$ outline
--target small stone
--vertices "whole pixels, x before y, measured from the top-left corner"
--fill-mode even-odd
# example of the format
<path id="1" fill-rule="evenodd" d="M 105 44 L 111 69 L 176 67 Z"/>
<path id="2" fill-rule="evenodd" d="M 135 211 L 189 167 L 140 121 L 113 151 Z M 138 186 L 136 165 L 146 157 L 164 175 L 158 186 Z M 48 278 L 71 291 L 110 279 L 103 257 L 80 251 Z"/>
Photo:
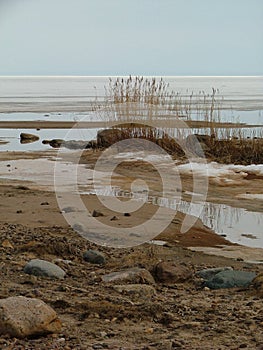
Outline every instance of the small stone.
<path id="1" fill-rule="evenodd" d="M 153 334 L 154 333 L 154 329 L 152 328 L 147 328 L 145 331 L 145 333 L 149 334 Z"/>
<path id="2" fill-rule="evenodd" d="M 16 212 L 17 214 L 21 214 L 22 212 L 22 210 L 17 210 Z"/>
<path id="3" fill-rule="evenodd" d="M 101 217 L 105 215 L 100 211 L 98 210 L 93 210 L 92 215 L 94 217 Z"/>
<path id="4" fill-rule="evenodd" d="M 7 248 L 14 249 L 14 247 L 10 242 L 10 241 L 6 239 L 6 241 L 5 239 L 2 243 L 2 247 Z"/>
<path id="5" fill-rule="evenodd" d="M 44 260 L 37 259 L 33 259 L 29 262 L 28 262 L 24 268 L 24 272 L 28 274 L 31 274 L 37 276 L 54 278 L 58 279 L 62 279 L 66 276 L 66 272 L 58 266 L 54 264 Z"/>
<path id="6" fill-rule="evenodd" d="M 49 203 L 47 202 L 43 202 L 41 203 L 42 207 L 44 205 L 49 205 Z"/>
<path id="7" fill-rule="evenodd" d="M 127 212 L 128 213 L 124 213 L 125 218 L 126 217 L 130 217 L 131 215 L 131 214 Z"/>
<path id="8" fill-rule="evenodd" d="M 116 216 L 114 216 L 109 220 L 112 221 L 116 221 L 120 219 Z"/>
<path id="9" fill-rule="evenodd" d="M 0 334 L 8 334 L 13 337 L 21 338 L 51 333 L 58 333 L 61 329 L 61 323 L 55 311 L 41 300 L 33 298 L 28 298 L 21 296 L 11 297 L 0 300 Z"/>
<path id="10" fill-rule="evenodd" d="M 85 252 L 84 251 L 83 258 L 84 260 L 90 263 L 95 264 L 105 264 L 106 260 L 105 255 L 102 253 L 98 251 L 94 250 L 89 250 Z"/>

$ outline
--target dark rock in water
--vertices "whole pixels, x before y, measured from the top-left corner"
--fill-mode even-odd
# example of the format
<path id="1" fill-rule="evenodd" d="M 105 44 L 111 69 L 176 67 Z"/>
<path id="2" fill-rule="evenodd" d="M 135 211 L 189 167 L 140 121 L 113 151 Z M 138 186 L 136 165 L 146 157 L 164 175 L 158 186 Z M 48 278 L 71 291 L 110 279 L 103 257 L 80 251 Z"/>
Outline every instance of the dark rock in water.
<path id="1" fill-rule="evenodd" d="M 51 147 L 56 148 L 64 147 L 70 149 L 76 149 L 74 150 L 81 149 L 85 149 L 96 148 L 96 141 L 92 140 L 91 141 L 73 140 L 66 141 L 61 139 L 54 139 L 50 140 L 43 140 L 42 143 L 45 144 L 49 144 Z"/>
<path id="2" fill-rule="evenodd" d="M 36 259 L 32 259 L 24 268 L 24 272 L 28 274 L 31 274 L 36 276 L 51 277 L 49 278 L 63 279 L 66 275 L 65 271 L 58 266 L 54 264 L 44 260 Z"/>
<path id="3" fill-rule="evenodd" d="M 201 270 L 196 273 L 197 276 L 202 278 L 206 280 L 208 280 L 215 276 L 218 273 L 223 271 L 230 270 L 232 271 L 234 269 L 231 267 L 216 267 L 218 268 L 213 268 L 205 269 Z"/>
<path id="4" fill-rule="evenodd" d="M 157 280 L 164 283 L 168 284 L 175 283 L 179 283 L 183 282 L 187 280 L 192 276 L 192 272 L 187 267 L 170 262 L 161 262 L 156 265 L 155 270 L 155 275 Z"/>
<path id="5" fill-rule="evenodd" d="M 37 135 L 25 133 L 21 133 L 20 136 L 20 143 L 22 144 L 34 142 L 39 140 L 39 137 Z"/>
<path id="6" fill-rule="evenodd" d="M 84 251 L 83 258 L 84 260 L 93 264 L 105 264 L 106 260 L 104 254 L 98 251 L 93 250 L 89 250 L 85 252 Z"/>
<path id="7" fill-rule="evenodd" d="M 42 144 L 50 144 L 51 140 L 44 140 L 43 139 Z"/>
<path id="8" fill-rule="evenodd" d="M 62 145 L 64 141 L 63 139 L 53 139 L 49 141 L 47 140 L 43 140 L 42 143 L 45 144 L 49 144 L 51 147 L 56 148 L 60 148 Z"/>
<path id="9" fill-rule="evenodd" d="M 211 289 L 229 288 L 238 287 L 247 287 L 252 281 L 255 277 L 256 273 L 252 272 L 235 270 L 225 270 L 227 271 L 222 271 L 213 276 L 211 279 L 207 280 L 204 284 L 205 287 L 209 287 Z"/>
<path id="10" fill-rule="evenodd" d="M 139 284 L 137 283 L 151 284 L 155 284 L 154 278 L 153 277 L 149 271 L 143 268 L 131 268 L 133 269 L 122 270 L 124 271 L 115 272 L 102 276 L 102 280 L 103 282 L 107 282 L 120 283 L 120 282 L 124 283 Z"/>
<path id="11" fill-rule="evenodd" d="M 49 306 L 39 299 L 29 298 L 22 296 L 16 296 L 0 300 L 0 334 L 7 334 L 12 337 L 21 338 L 32 336 L 37 336 L 52 333 L 60 332 L 61 328 L 61 322 L 58 318 L 56 312 Z"/>

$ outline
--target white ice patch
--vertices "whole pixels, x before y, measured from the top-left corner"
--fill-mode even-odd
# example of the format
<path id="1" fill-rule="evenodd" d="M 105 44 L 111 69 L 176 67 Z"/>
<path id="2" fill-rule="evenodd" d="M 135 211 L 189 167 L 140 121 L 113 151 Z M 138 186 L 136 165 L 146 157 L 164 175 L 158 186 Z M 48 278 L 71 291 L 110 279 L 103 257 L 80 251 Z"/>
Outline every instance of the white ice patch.
<path id="1" fill-rule="evenodd" d="M 201 162 L 188 162 L 190 163 L 182 164 L 175 167 L 183 175 L 187 175 L 194 174 L 195 176 L 208 177 L 212 179 L 212 181 L 220 185 L 226 185 L 224 186 L 233 185 L 241 185 L 248 175 L 251 174 L 258 176 L 263 176 L 263 164 L 257 165 L 250 165 L 246 166 L 240 165 L 234 165 L 232 164 L 228 165 L 220 164 L 216 162 L 205 163 Z"/>
<path id="2" fill-rule="evenodd" d="M 236 196 L 237 198 L 244 199 L 259 200 L 263 200 L 263 194 L 253 194 L 243 193 L 245 194 L 240 194 Z"/>

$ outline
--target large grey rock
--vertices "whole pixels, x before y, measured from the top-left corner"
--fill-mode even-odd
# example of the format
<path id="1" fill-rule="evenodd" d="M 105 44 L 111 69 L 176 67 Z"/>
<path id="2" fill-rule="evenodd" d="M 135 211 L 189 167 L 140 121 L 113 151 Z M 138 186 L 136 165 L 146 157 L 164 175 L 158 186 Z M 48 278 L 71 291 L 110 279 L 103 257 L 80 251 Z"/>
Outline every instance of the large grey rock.
<path id="1" fill-rule="evenodd" d="M 204 286 L 208 287 L 211 289 L 227 288 L 240 287 L 247 287 L 252 281 L 255 277 L 256 273 L 252 272 L 235 270 L 228 270 L 224 271 L 221 271 L 205 282 Z"/>
<path id="2" fill-rule="evenodd" d="M 58 333 L 61 329 L 61 323 L 55 311 L 41 300 L 33 298 L 28 298 L 21 296 L 17 296 L 0 300 L 0 334 L 8 334 L 13 337 L 22 338 L 29 336 L 43 335 L 49 333 Z"/>
<path id="3" fill-rule="evenodd" d="M 29 262 L 28 262 L 24 268 L 24 272 L 28 274 L 31 274 L 37 276 L 49 277 L 51 278 L 62 279 L 65 277 L 66 273 L 65 271 L 55 264 L 49 262 L 44 260 L 37 259 L 33 259 Z"/>
<path id="4" fill-rule="evenodd" d="M 231 267 L 225 266 L 227 267 L 221 267 L 205 269 L 201 270 L 196 273 L 197 276 L 203 278 L 205 280 L 211 279 L 214 276 L 218 273 L 223 271 L 230 270 L 232 271 L 234 269 Z"/>
<path id="5" fill-rule="evenodd" d="M 192 276 L 192 272 L 187 267 L 171 262 L 161 262 L 156 265 L 155 270 L 155 275 L 157 280 L 163 283 L 170 284 L 183 282 L 187 280 Z"/>
<path id="6" fill-rule="evenodd" d="M 102 276 L 102 281 L 106 282 L 127 283 L 136 284 L 140 283 L 151 284 L 155 284 L 154 278 L 152 276 L 149 271 L 143 268 L 131 268 L 133 269 L 122 270 L 124 271 L 115 272 Z"/>
<path id="7" fill-rule="evenodd" d="M 84 260 L 91 263 L 96 264 L 105 264 L 106 260 L 105 255 L 102 253 L 95 250 L 89 250 L 85 252 L 84 251 L 83 258 Z"/>

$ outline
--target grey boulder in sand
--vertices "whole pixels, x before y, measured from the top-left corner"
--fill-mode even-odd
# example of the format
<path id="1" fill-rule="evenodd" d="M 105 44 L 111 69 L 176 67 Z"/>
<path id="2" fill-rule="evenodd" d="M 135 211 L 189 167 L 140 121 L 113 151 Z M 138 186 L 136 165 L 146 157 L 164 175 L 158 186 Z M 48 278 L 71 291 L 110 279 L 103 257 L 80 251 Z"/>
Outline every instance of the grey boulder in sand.
<path id="1" fill-rule="evenodd" d="M 33 259 L 27 263 L 24 268 L 25 273 L 37 276 L 48 277 L 58 279 L 62 279 L 65 277 L 66 273 L 65 271 L 55 264 L 49 262 L 44 260 L 38 259 Z"/>

